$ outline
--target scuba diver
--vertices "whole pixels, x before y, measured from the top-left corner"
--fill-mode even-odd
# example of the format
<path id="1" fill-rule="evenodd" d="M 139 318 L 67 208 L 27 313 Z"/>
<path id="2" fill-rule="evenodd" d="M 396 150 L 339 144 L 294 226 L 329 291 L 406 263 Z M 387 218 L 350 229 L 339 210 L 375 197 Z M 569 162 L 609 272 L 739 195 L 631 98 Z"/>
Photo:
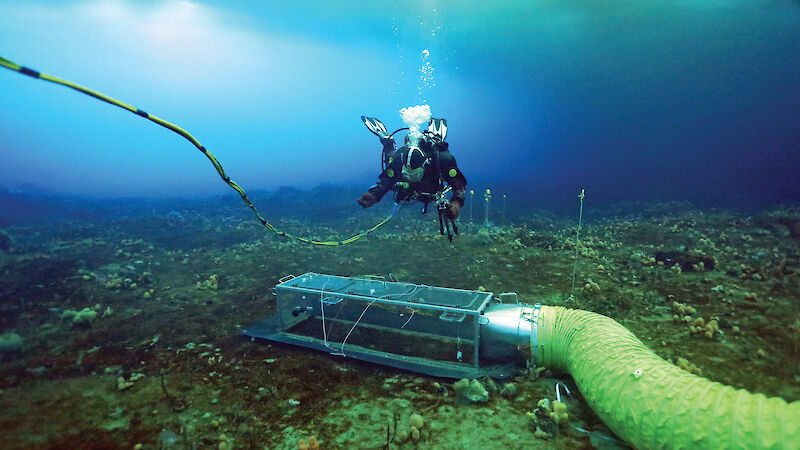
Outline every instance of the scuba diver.
<path id="1" fill-rule="evenodd" d="M 370 188 L 356 201 L 365 209 L 379 202 L 388 191 L 395 191 L 395 204 L 408 204 L 418 200 L 424 204 L 420 213 L 425 214 L 431 201 L 438 208 L 440 231 L 443 236 L 447 230 L 448 239 L 452 242 L 453 234 L 458 235 L 458 229 L 455 222 L 465 201 L 466 179 L 457 166 L 455 159 L 448 149 L 448 143 L 444 141 L 447 131 L 447 123 L 445 119 L 430 119 L 428 129 L 415 140 L 411 133 L 406 136 L 404 145 L 396 150 L 393 135 L 397 132 L 408 128 L 401 128 L 390 135 L 384 125 L 378 119 L 361 116 L 365 124 L 380 139 L 383 146 L 382 169 L 378 182 Z M 445 196 L 451 190 L 451 196 L 449 200 Z"/>

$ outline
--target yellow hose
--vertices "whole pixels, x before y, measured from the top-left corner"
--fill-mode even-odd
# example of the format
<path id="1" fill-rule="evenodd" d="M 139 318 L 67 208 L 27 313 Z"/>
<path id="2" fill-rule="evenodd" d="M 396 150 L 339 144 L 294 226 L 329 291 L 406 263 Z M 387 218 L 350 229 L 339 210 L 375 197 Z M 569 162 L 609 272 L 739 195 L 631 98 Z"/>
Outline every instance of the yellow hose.
<path id="1" fill-rule="evenodd" d="M 129 111 L 153 122 L 183 137 L 191 143 L 209 159 L 222 180 L 239 194 L 246 206 L 250 208 L 257 220 L 267 229 L 277 234 L 303 243 L 321 246 L 339 246 L 351 243 L 373 232 L 394 217 L 394 212 L 373 227 L 367 230 L 340 241 L 320 241 L 309 238 L 294 235 L 277 229 L 260 214 L 243 189 L 226 174 L 220 162 L 200 142 L 184 129 L 165 120 L 148 113 L 140 109 L 98 92 L 69 81 L 45 74 L 27 67 L 20 65 L 0 56 L 0 67 L 4 67 L 30 77 L 47 81 L 70 88 L 99 100 Z"/>
<path id="2" fill-rule="evenodd" d="M 717 383 L 683 370 L 657 356 L 629 331 L 611 318 L 591 312 L 542 305 L 538 320 L 535 345 L 539 365 L 570 373 L 586 400 L 603 422 L 625 441 L 638 448 L 654 449 L 659 448 L 741 448 L 800 449 L 800 401 L 789 403 L 778 397 L 771 398 Z"/>

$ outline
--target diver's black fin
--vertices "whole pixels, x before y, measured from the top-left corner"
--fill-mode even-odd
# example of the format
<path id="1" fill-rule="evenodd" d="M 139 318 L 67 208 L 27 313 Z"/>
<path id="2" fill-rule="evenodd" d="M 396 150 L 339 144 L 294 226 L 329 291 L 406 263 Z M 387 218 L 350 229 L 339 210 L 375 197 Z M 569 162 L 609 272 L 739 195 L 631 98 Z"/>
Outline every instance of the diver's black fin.
<path id="1" fill-rule="evenodd" d="M 428 129 L 429 132 L 435 135 L 439 135 L 442 140 L 444 141 L 446 137 L 447 131 L 447 123 L 446 119 L 441 119 L 431 118 L 429 122 Z"/>
<path id="2" fill-rule="evenodd" d="M 369 130 L 380 138 L 383 139 L 389 138 L 390 136 L 385 126 L 381 121 L 376 118 L 361 116 L 362 120 Z"/>

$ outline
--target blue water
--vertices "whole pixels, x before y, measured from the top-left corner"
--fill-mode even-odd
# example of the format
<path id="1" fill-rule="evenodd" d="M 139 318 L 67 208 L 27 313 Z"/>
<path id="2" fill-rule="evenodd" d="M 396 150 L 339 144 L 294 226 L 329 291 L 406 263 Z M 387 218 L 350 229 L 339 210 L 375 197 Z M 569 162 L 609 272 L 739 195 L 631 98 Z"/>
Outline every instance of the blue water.
<path id="1" fill-rule="evenodd" d="M 379 117 L 391 128 L 403 127 L 398 109 L 427 102 L 436 116 L 449 119 L 451 151 L 476 192 L 489 187 L 535 206 L 575 206 L 575 194 L 583 187 L 595 205 L 634 200 L 688 200 L 704 206 L 757 207 L 800 200 L 800 126 L 800 4 L 795 1 L 538 1 L 534 2 L 418 1 L 278 2 L 98 1 L 3 1 L 0 5 L 0 56 L 94 89 L 184 127 L 220 159 L 230 176 L 246 189 L 308 188 L 325 183 L 369 186 L 377 177 L 380 145 L 359 121 L 360 114 Z M 207 196 L 230 192 L 201 153 L 181 138 L 130 113 L 56 85 L 0 69 L 0 186 L 103 197 L 144 196 Z"/>

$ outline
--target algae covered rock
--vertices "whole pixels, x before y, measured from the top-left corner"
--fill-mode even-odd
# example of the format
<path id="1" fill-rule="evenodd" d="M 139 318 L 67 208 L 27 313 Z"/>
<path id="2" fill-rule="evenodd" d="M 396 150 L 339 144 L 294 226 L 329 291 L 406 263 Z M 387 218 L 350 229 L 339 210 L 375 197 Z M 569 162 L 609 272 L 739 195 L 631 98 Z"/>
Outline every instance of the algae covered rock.
<path id="1" fill-rule="evenodd" d="M 0 335 L 0 355 L 12 354 L 20 352 L 22 349 L 23 339 L 19 334 L 11 332 L 7 332 Z"/>
<path id="2" fill-rule="evenodd" d="M 62 319 L 71 320 L 73 326 L 84 327 L 89 327 L 96 318 L 98 313 L 93 309 L 89 308 L 85 308 L 80 311 L 67 310 L 62 313 L 61 316 Z"/>
<path id="3" fill-rule="evenodd" d="M 492 243 L 493 239 L 488 228 L 480 228 L 474 238 L 476 243 L 484 245 L 488 245 Z"/>
<path id="4" fill-rule="evenodd" d="M 504 385 L 501 390 L 500 393 L 503 397 L 510 398 L 514 397 L 515 396 L 517 392 L 517 388 L 515 383 L 509 382 Z"/>
<path id="5" fill-rule="evenodd" d="M 489 398 L 489 392 L 484 387 L 482 383 L 476 379 L 471 381 L 466 378 L 462 378 L 453 385 L 454 390 L 462 402 L 469 403 L 480 403 L 487 402 Z"/>

